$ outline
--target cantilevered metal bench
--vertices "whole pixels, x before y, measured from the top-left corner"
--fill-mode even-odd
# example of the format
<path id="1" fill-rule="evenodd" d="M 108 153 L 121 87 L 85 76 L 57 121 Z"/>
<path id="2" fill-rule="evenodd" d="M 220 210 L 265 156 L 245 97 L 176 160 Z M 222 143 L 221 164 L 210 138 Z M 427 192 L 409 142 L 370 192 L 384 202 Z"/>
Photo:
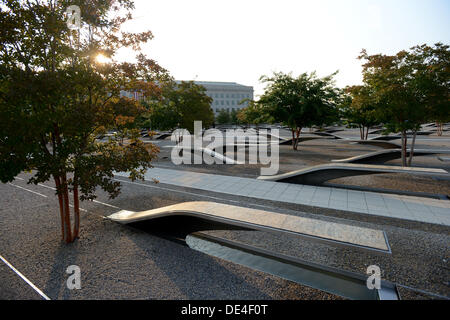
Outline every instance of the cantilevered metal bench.
<path id="1" fill-rule="evenodd" d="M 331 134 L 333 133 L 346 131 L 343 129 L 329 129 L 322 132 L 331 133 Z"/>
<path id="2" fill-rule="evenodd" d="M 373 174 L 394 173 L 405 173 L 419 175 L 439 176 L 448 175 L 448 172 L 442 169 L 421 168 L 411 167 L 406 168 L 393 166 L 371 165 L 360 164 L 340 163 L 334 163 L 330 164 L 327 164 L 315 166 L 275 176 L 262 176 L 257 179 L 298 184 L 320 185 L 329 180 L 345 177 Z"/>
<path id="3" fill-rule="evenodd" d="M 401 136 L 397 135 L 392 136 L 386 135 L 378 135 L 380 136 L 373 137 L 368 139 L 368 140 L 375 141 L 380 140 L 385 141 L 389 141 L 401 139 Z"/>
<path id="4" fill-rule="evenodd" d="M 379 129 L 375 130 L 368 133 L 372 135 L 375 134 L 380 134 L 384 131 L 386 130 L 384 129 Z"/>
<path id="5" fill-rule="evenodd" d="M 385 233 L 383 231 L 348 225 L 301 217 L 254 209 L 223 204 L 212 202 L 186 202 L 170 206 L 141 212 L 121 211 L 106 217 L 114 221 L 124 224 L 172 216 L 190 216 L 203 219 L 256 230 L 272 232 L 295 235 L 305 239 L 317 241 L 339 246 L 350 246 L 361 249 L 371 250 L 387 254 L 391 253 L 390 247 Z"/>
<path id="6" fill-rule="evenodd" d="M 375 146 L 380 147 L 386 149 L 400 149 L 401 147 L 400 145 L 393 142 L 380 140 L 351 140 L 349 141 L 353 144 L 358 144 Z"/>
<path id="7" fill-rule="evenodd" d="M 171 136 L 173 134 L 171 133 L 164 133 L 160 134 L 160 135 L 156 137 L 156 140 L 163 140 Z"/>
<path id="8" fill-rule="evenodd" d="M 334 139 L 328 136 L 300 136 L 298 140 L 299 144 L 300 143 L 308 141 L 315 140 Z M 292 140 L 294 139 L 287 139 L 280 141 L 279 145 L 292 145 Z"/>
<path id="9" fill-rule="evenodd" d="M 368 139 L 371 140 L 380 140 L 389 141 L 394 140 L 401 139 L 401 135 L 382 135 L 371 138 Z M 419 131 L 415 134 L 418 136 L 426 136 L 430 135 L 434 133 L 434 131 Z M 409 136 L 410 136 L 414 135 L 411 133 L 406 134 Z"/>
<path id="10" fill-rule="evenodd" d="M 346 140 L 346 138 L 339 136 L 336 135 L 332 133 L 324 132 L 316 132 L 318 131 L 312 133 L 315 135 L 316 135 L 324 137 L 330 137 L 334 139 L 342 140 Z"/>
<path id="11" fill-rule="evenodd" d="M 196 154 L 202 157 L 204 153 L 205 154 L 209 155 L 209 156 L 218 160 L 222 163 L 230 165 L 233 165 L 244 164 L 244 163 L 237 161 L 226 156 L 220 153 L 215 151 L 208 148 L 201 147 L 173 146 L 165 146 L 165 148 L 174 148 L 178 149 L 179 156 L 182 157 L 184 152 L 189 152 L 193 155 L 194 154 Z"/>
<path id="12" fill-rule="evenodd" d="M 373 162 L 378 164 L 397 159 L 401 159 L 401 149 L 391 149 L 389 150 L 383 150 L 361 155 L 343 159 L 332 160 L 333 163 L 362 163 Z M 419 156 L 430 155 L 450 153 L 450 150 L 444 150 L 422 149 L 417 149 L 413 152 L 415 156 Z M 407 156 L 411 153 L 408 151 Z"/>

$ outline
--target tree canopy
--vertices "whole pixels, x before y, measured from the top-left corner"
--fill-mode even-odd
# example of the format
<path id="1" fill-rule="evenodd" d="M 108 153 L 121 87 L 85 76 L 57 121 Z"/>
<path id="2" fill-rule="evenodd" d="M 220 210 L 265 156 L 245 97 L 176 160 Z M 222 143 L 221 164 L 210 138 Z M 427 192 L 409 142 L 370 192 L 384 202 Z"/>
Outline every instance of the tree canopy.
<path id="1" fill-rule="evenodd" d="M 363 69 L 363 79 L 365 86 L 371 89 L 377 106 L 377 115 L 388 131 L 401 133 L 402 139 L 402 162 L 403 166 L 411 165 L 414 152 L 415 138 L 422 124 L 432 120 L 441 121 L 448 119 L 449 109 L 449 47 L 437 43 L 433 48 L 425 45 L 414 47 L 409 50 L 403 50 L 392 56 L 380 54 L 369 56 L 364 49 L 359 59 L 364 60 Z M 407 161 L 408 132 L 413 132 L 413 137 L 409 159 Z"/>
<path id="2" fill-rule="evenodd" d="M 377 115 L 377 108 L 376 101 L 374 97 L 374 94 L 370 88 L 366 86 L 352 86 L 345 89 L 346 96 L 343 97 L 341 106 L 341 115 L 350 126 L 358 126 L 360 130 L 360 134 L 361 140 L 368 140 L 369 129 L 373 126 L 379 124 L 379 118 Z"/>
<path id="3" fill-rule="evenodd" d="M 207 128 L 213 124 L 214 120 L 214 114 L 211 107 L 212 99 L 206 94 L 206 90 L 203 86 L 195 84 L 193 81 L 183 81 L 178 84 L 174 81 L 169 81 L 160 84 L 161 92 L 159 99 L 154 99 L 146 103 L 148 110 L 148 114 L 149 124 L 152 129 L 165 130 L 172 130 L 176 128 L 186 129 L 193 133 L 194 127 L 194 121 L 202 121 L 203 126 Z"/>
<path id="4" fill-rule="evenodd" d="M 231 116 L 227 109 L 220 109 L 218 115 L 216 116 L 216 120 L 217 124 L 231 124 Z"/>
<path id="5" fill-rule="evenodd" d="M 237 116 L 239 123 L 250 125 L 248 124 L 254 124 L 257 126 L 263 123 L 269 123 L 274 122 L 270 116 L 263 106 L 259 104 L 255 101 L 251 100 L 252 101 L 248 101 L 248 106 L 238 111 Z"/>
<path id="6" fill-rule="evenodd" d="M 151 31 L 132 33 L 121 31 L 121 25 L 132 18 L 133 1 L 126 0 L 114 1 L 91 0 L 87 1 L 75 1 L 81 10 L 81 25 L 79 30 L 68 29 L 66 10 L 72 1 L 2 0 L 0 8 L 0 155 L 0 181 L 5 182 L 12 181 L 20 172 L 32 170 L 34 174 L 29 183 L 37 184 L 53 179 L 56 186 L 60 209 L 62 235 L 65 242 L 71 242 L 79 236 L 80 221 L 79 210 L 79 200 L 95 199 L 95 189 L 99 187 L 115 198 L 120 193 L 120 184 L 114 180 L 114 172 L 129 171 L 132 179 L 142 178 L 158 150 L 154 145 L 144 145 L 132 124 L 143 109 L 139 102 L 119 95 L 122 90 L 138 92 L 145 97 L 159 96 L 160 91 L 155 81 L 167 77 L 167 71 L 140 52 L 140 45 L 152 39 Z M 135 55 L 129 62 L 118 62 L 113 58 L 120 48 L 132 48 Z M 105 134 L 109 129 L 122 133 L 101 142 L 95 137 Z M 74 223 L 72 231 L 69 191 L 73 193 Z M 99 54 L 110 59 L 110 63 L 99 63 Z"/>
<path id="7" fill-rule="evenodd" d="M 258 102 L 258 104 L 262 105 L 265 111 L 274 122 L 281 123 L 291 128 L 293 140 L 293 149 L 297 151 L 299 136 L 303 128 L 310 127 L 314 125 L 320 126 L 334 122 L 337 118 L 337 106 L 339 102 L 341 91 L 335 87 L 333 79 L 336 73 L 319 79 L 314 71 L 312 74 L 304 73 L 295 78 L 291 74 L 275 73 L 271 77 L 265 76 L 261 77 L 261 81 L 267 84 L 265 91 Z"/>

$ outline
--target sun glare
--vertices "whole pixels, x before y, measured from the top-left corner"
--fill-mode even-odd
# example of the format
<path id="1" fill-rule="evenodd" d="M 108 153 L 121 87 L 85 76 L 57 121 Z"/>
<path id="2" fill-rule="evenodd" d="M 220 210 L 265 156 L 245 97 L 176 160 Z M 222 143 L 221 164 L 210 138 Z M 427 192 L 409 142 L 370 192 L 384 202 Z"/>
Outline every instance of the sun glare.
<path id="1" fill-rule="evenodd" d="M 102 54 L 98 54 L 95 59 L 96 61 L 97 62 L 102 64 L 111 62 L 111 59 Z"/>

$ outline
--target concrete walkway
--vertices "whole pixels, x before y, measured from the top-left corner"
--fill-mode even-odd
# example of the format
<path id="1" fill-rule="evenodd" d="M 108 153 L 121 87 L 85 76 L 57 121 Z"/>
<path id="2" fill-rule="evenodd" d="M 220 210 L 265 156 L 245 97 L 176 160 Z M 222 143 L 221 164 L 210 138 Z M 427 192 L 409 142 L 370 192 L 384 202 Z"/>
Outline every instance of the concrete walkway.
<path id="1" fill-rule="evenodd" d="M 146 173 L 145 180 L 150 181 L 154 178 L 165 184 L 216 192 L 239 196 L 298 204 L 331 209 L 348 211 L 379 216 L 397 218 L 450 226 L 450 200 L 440 200 L 418 197 L 348 190 L 338 188 L 309 186 L 259 180 L 255 179 L 193 172 L 158 168 L 153 168 Z M 116 173 L 117 176 L 129 177 L 127 173 Z"/>

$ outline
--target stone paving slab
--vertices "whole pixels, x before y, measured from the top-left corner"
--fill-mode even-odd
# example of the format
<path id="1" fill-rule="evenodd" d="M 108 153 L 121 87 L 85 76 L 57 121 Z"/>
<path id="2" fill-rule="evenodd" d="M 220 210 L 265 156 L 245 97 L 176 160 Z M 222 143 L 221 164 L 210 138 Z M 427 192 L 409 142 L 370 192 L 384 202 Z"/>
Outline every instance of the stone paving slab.
<path id="1" fill-rule="evenodd" d="M 402 219 L 450 226 L 450 201 L 418 197 L 349 190 L 329 187 L 318 187 L 266 181 L 247 178 L 202 173 L 190 172 L 190 179 L 184 179 L 184 172 L 179 170 L 165 169 L 155 167 L 145 173 L 145 180 L 150 181 L 155 178 L 162 183 L 190 188 L 253 198 L 271 200 L 304 205 L 310 205 L 323 208 L 348 211 L 386 217 L 393 217 Z M 316 192 L 329 192 L 330 196 L 326 199 L 312 203 L 312 199 Z M 287 189 L 298 191 L 295 197 L 291 197 L 287 200 L 279 200 Z M 256 190 L 254 185 L 268 185 L 272 186 L 266 193 L 260 189 Z M 228 182 L 235 184 L 218 192 L 216 187 Z M 407 205 L 419 204 L 424 205 L 419 213 Z M 116 173 L 117 176 L 128 177 L 128 173 Z M 197 179 L 202 180 L 204 184 L 196 184 Z M 235 185 L 244 185 L 244 188 L 238 189 Z"/>
<path id="2" fill-rule="evenodd" d="M 138 212 L 127 211 L 123 210 L 107 217 L 114 221 L 125 224 L 135 222 L 148 220 L 175 215 L 188 215 L 250 228 L 258 230 L 281 232 L 283 233 L 288 232 L 300 236 L 312 237 L 315 240 L 336 242 L 336 244 L 357 246 L 365 249 L 378 250 L 386 253 L 390 253 L 390 248 L 385 234 L 383 231 L 307 218 L 254 209 L 212 202 L 187 202 L 174 205 L 146 211 Z"/>

